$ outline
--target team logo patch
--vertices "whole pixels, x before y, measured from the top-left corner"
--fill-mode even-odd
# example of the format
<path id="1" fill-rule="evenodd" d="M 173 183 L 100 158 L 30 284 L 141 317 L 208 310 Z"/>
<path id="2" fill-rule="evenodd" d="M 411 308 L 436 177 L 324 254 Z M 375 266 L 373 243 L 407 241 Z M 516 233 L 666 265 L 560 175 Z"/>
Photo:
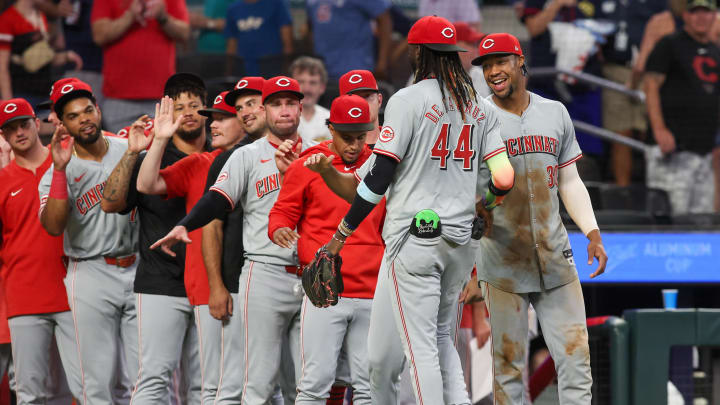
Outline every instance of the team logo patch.
<path id="1" fill-rule="evenodd" d="M 214 101 L 214 103 L 215 105 L 220 104 L 223 100 L 221 95 L 217 95 Z"/>
<path id="2" fill-rule="evenodd" d="M 222 172 L 218 177 L 215 183 L 216 184 L 220 183 L 226 180 L 229 176 L 227 172 Z"/>
<path id="3" fill-rule="evenodd" d="M 277 85 L 281 87 L 286 87 L 290 85 L 291 83 L 289 79 L 285 78 L 280 78 L 275 82 L 276 84 Z"/>
<path id="4" fill-rule="evenodd" d="M 362 80 L 362 76 L 359 74 L 354 74 L 349 77 L 348 82 L 352 84 L 356 84 L 361 82 Z"/>
<path id="5" fill-rule="evenodd" d="M 353 107 L 355 108 L 351 108 L 348 112 L 348 116 L 349 115 L 354 118 L 358 118 L 362 115 L 362 111 L 360 108 L 356 107 Z"/>
<path id="6" fill-rule="evenodd" d="M 379 138 L 381 142 L 387 142 L 391 141 L 394 137 L 394 131 L 391 127 L 387 126 L 384 126 L 380 132 L 379 137 Z"/>
<path id="7" fill-rule="evenodd" d="M 242 89 L 248 86 L 248 84 L 249 84 L 247 80 L 243 79 L 238 82 L 235 88 L 238 89 Z"/>
<path id="8" fill-rule="evenodd" d="M 484 49 L 489 49 L 493 47 L 495 43 L 494 39 L 490 38 L 489 38 L 484 41 L 483 42 L 481 45 Z"/>
<path id="9" fill-rule="evenodd" d="M 450 27 L 445 27 L 441 32 L 442 35 L 447 38 L 453 38 L 454 36 L 454 32 L 452 28 Z"/>
<path id="10" fill-rule="evenodd" d="M 66 94 L 74 90 L 74 86 L 70 84 L 67 84 L 62 87 L 60 91 L 62 95 L 63 94 Z"/>
<path id="11" fill-rule="evenodd" d="M 4 112 L 10 114 L 16 111 L 18 107 L 17 106 L 15 103 L 8 103 L 4 108 Z"/>
<path id="12" fill-rule="evenodd" d="M 569 249 L 562 252 L 564 257 L 568 262 L 570 265 L 574 265 L 573 251 L 570 249 Z"/>

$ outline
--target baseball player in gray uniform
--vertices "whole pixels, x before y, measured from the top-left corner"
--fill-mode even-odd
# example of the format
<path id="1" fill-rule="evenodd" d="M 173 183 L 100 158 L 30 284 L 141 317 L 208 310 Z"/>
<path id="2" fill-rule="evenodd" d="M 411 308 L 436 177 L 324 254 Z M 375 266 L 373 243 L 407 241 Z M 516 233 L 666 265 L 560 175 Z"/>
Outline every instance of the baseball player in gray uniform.
<path id="1" fill-rule="evenodd" d="M 588 193 L 577 172 L 575 162 L 582 156 L 568 112 L 562 104 L 528 92 L 525 87 L 525 60 L 518 40 L 512 35 L 501 33 L 488 35 L 479 45 L 479 56 L 472 63 L 482 65 L 486 80 L 493 93 L 488 99 L 494 104 L 503 127 L 502 135 L 516 176 L 514 189 L 507 195 L 502 206 L 495 208 L 489 236 L 482 238 L 477 253 L 477 269 L 490 315 L 494 366 L 494 395 L 496 403 L 524 404 L 522 374 L 525 367 L 526 342 L 528 335 L 528 305 L 532 304 L 538 316 L 545 340 L 556 365 L 561 404 L 590 404 L 592 383 L 588 338 L 582 292 L 567 234 L 559 214 L 559 195 L 576 224 L 588 238 L 587 255 L 588 265 L 597 257 L 599 266 L 591 278 L 603 273 L 607 259 Z"/>
<path id="2" fill-rule="evenodd" d="M 187 232 L 205 225 L 224 211 L 230 211 L 239 203 L 243 209 L 243 242 L 247 258 L 240 278 L 238 300 L 234 308 L 242 313 L 243 334 L 245 341 L 242 404 L 258 405 L 265 404 L 272 396 L 280 367 L 283 340 L 289 341 L 295 376 L 300 376 L 299 345 L 299 323 L 303 292 L 298 272 L 297 255 L 294 249 L 286 249 L 274 244 L 266 236 L 268 224 L 268 215 L 277 198 L 281 185 L 280 173 L 275 162 L 276 147 L 286 140 L 298 141 L 297 127 L 302 108 L 300 102 L 303 96 L 296 80 L 281 76 L 266 80 L 263 86 L 262 99 L 265 110 L 268 129 L 265 137 L 237 150 L 231 155 L 214 184 L 183 221 L 166 236 L 155 244 L 165 250 L 178 241 L 189 243 Z"/>
<path id="3" fill-rule="evenodd" d="M 476 189 L 467 185 L 476 185 L 480 163 L 487 160 L 493 172 L 490 189 L 500 198 L 512 187 L 513 175 L 499 133 L 500 126 L 493 108 L 484 100 L 477 100 L 472 85 L 459 60 L 454 26 L 442 17 L 428 16 L 417 21 L 409 32 L 408 41 L 415 66 L 415 84 L 396 93 L 388 102 L 383 126 L 373 156 L 355 173 L 361 181 L 350 209 L 326 247 L 331 254 L 339 254 L 344 242 L 383 197 L 387 197 L 387 214 L 383 231 L 386 247 L 381 267 L 376 295 L 389 294 L 395 321 L 410 368 L 415 396 L 418 404 L 470 404 L 457 352 L 453 345 L 459 295 L 473 267 L 473 256 L 470 243 L 472 223 L 475 216 Z M 385 350 L 381 347 L 369 346 L 368 351 Z M 356 185 L 343 180 L 344 187 Z"/>
<path id="4" fill-rule="evenodd" d="M 83 389 L 82 404 L 113 404 L 111 389 L 120 376 L 116 374 L 118 358 L 116 342 L 121 336 L 130 380 L 135 382 L 138 369 L 135 300 L 132 290 L 136 265 L 137 232 L 134 215 L 107 214 L 99 208 L 105 181 L 128 147 L 125 140 L 104 136 L 100 129 L 101 116 L 89 86 L 80 81 L 62 86 L 62 96 L 54 103 L 53 108 L 62 124 L 55 132 L 52 139 L 53 166 L 45 173 L 39 185 L 41 225 L 52 235 L 64 235 L 64 252 L 69 258 L 68 272 L 65 280 L 70 307 L 74 318 Z M 60 136 L 65 129 L 69 135 Z"/>

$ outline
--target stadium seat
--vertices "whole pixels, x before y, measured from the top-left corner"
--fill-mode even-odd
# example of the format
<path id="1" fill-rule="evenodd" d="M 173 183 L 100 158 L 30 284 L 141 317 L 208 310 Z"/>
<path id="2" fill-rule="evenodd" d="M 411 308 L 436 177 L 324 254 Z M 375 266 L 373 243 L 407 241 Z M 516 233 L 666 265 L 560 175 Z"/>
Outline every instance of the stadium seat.
<path id="1" fill-rule="evenodd" d="M 720 225 L 720 214 L 706 213 L 708 214 L 688 214 L 672 215 L 672 223 L 675 225 L 710 227 Z"/>
<path id="2" fill-rule="evenodd" d="M 623 226 L 654 225 L 657 223 L 655 217 L 648 212 L 628 210 L 596 210 L 595 214 L 598 225 Z"/>
<path id="3" fill-rule="evenodd" d="M 624 210 L 645 212 L 655 217 L 658 223 L 670 223 L 669 218 L 672 210 L 668 194 L 663 190 L 651 188 L 639 184 L 624 187 L 611 184 L 606 184 L 600 187 L 600 192 L 601 208 L 609 210 Z"/>
<path id="4" fill-rule="evenodd" d="M 178 56 L 176 60 L 176 72 L 186 72 L 195 74 L 207 81 L 212 80 L 217 81 L 220 79 L 225 82 L 234 84 L 241 77 L 245 76 L 245 68 L 243 59 L 239 56 L 216 53 L 191 53 Z"/>

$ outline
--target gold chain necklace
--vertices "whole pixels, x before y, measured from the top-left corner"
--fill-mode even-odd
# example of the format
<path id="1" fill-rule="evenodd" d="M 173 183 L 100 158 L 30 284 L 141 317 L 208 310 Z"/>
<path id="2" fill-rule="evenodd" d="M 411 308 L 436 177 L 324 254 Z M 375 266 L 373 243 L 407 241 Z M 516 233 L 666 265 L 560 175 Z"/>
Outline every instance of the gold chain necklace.
<path id="1" fill-rule="evenodd" d="M 105 153 L 106 152 L 109 150 L 109 142 L 105 136 L 104 135 L 100 135 L 102 136 L 105 143 L 106 149 Z M 77 153 L 75 145 L 73 145 L 73 154 L 76 158 L 77 157 Z"/>

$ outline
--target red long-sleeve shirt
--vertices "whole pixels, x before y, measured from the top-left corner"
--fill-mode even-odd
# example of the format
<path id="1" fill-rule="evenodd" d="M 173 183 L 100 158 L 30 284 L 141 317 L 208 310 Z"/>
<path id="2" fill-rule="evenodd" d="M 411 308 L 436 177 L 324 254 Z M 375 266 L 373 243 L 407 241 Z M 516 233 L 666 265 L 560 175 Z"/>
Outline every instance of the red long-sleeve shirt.
<path id="1" fill-rule="evenodd" d="M 354 165 L 347 165 L 330 150 L 328 146 L 332 141 L 326 141 L 307 150 L 289 167 L 285 174 L 280 194 L 269 215 L 268 235 L 271 239 L 276 230 L 283 227 L 296 228 L 300 236 L 297 245 L 300 264 L 304 266 L 310 262 L 319 248 L 330 240 L 351 205 L 336 195 L 330 190 L 319 175 L 303 165 L 308 156 L 317 153 L 336 156 L 332 163 L 339 172 L 352 173 L 362 165 L 371 155 L 371 150 L 367 146 Z M 381 236 L 382 225 L 385 217 L 385 200 L 383 199 L 347 240 L 340 254 L 343 260 L 341 271 L 343 276 L 344 290 L 341 296 L 348 298 L 373 298 L 378 273 L 384 250 L 384 243 Z"/>

